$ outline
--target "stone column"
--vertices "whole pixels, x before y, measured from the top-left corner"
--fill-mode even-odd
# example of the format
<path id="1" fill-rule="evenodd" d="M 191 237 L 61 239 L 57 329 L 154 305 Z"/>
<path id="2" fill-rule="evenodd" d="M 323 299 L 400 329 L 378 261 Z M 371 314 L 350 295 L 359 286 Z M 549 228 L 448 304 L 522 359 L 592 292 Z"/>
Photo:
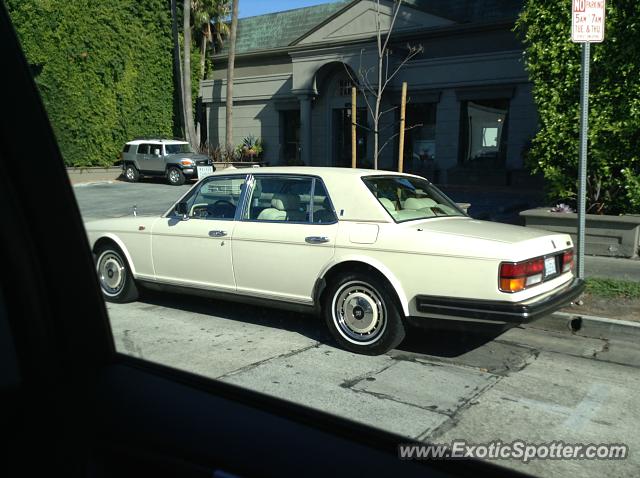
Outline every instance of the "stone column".
<path id="1" fill-rule="evenodd" d="M 301 159 L 306 166 L 310 166 L 312 157 L 311 153 L 312 129 L 312 94 L 304 94 L 299 96 L 300 100 L 300 135 L 301 155 Z"/>

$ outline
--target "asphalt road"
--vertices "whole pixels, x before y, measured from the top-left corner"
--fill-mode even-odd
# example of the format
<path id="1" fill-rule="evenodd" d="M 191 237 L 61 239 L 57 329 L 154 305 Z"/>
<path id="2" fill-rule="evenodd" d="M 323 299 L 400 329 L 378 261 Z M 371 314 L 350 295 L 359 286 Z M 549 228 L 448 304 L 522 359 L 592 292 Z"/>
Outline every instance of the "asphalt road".
<path id="1" fill-rule="evenodd" d="M 636 476 L 640 465 L 640 434 L 640 351 L 632 338 L 626 341 L 576 335 L 562 329 L 546 330 L 535 324 L 506 331 L 481 329 L 452 331 L 410 329 L 408 338 L 398 349 L 378 357 L 358 356 L 336 348 L 322 322 L 314 317 L 239 304 L 168 294 L 147 293 L 135 304 L 107 304 L 118 351 L 249 388 L 413 438 L 434 443 L 448 443 L 457 438 L 471 443 L 508 442 L 523 440 L 536 444 L 557 441 L 568 443 L 626 443 L 631 451 L 626 461 L 536 460 L 526 464 L 509 459 L 497 463 L 539 476 Z M 112 217 L 129 214 L 132 201 L 137 204 L 139 213 L 160 214 L 188 188 L 155 183 L 78 185 L 74 189 L 85 218 Z"/>

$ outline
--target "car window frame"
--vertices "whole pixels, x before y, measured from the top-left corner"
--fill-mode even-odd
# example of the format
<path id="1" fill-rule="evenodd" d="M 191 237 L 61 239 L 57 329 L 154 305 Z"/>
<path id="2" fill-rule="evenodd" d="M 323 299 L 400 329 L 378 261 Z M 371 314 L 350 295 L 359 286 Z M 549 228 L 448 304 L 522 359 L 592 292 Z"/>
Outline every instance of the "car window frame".
<path id="1" fill-rule="evenodd" d="M 321 177 L 317 175 L 290 173 L 252 173 L 247 183 L 245 202 L 238 221 L 252 223 L 269 223 L 286 224 L 309 225 L 314 225 L 319 226 L 336 224 L 338 221 L 338 217 L 327 187 L 325 183 Z M 293 221 L 265 220 L 251 219 L 247 217 L 250 200 L 254 190 L 256 178 L 269 178 L 272 177 L 283 177 L 297 179 L 312 179 L 310 195 L 311 209 L 308 221 Z M 313 200 L 315 193 L 317 181 L 320 181 L 326 193 L 326 197 L 329 198 L 329 204 L 334 216 L 334 221 L 330 222 L 317 223 L 313 222 Z"/>
<path id="2" fill-rule="evenodd" d="M 200 180 L 181 196 L 178 200 L 174 202 L 170 208 L 161 215 L 162 218 L 173 218 L 177 217 L 174 213 L 177 205 L 181 202 L 186 202 L 199 191 L 204 184 L 216 179 L 232 179 L 236 178 L 245 180 L 243 189 L 241 185 L 241 191 L 234 218 L 208 219 L 209 220 L 232 221 L 237 221 L 242 207 L 245 201 L 248 187 L 247 186 L 250 175 L 248 174 L 236 173 L 228 173 L 230 174 L 210 175 Z M 205 219 L 201 218 L 189 217 L 189 220 L 194 219 Z"/>

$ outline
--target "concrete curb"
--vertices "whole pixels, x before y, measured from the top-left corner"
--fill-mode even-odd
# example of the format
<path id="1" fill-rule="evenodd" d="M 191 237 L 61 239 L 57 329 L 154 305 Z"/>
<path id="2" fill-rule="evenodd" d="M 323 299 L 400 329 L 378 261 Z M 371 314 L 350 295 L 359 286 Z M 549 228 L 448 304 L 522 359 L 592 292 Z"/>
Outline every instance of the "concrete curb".
<path id="1" fill-rule="evenodd" d="M 557 312 L 533 323 L 532 326 L 535 327 L 566 332 L 568 330 L 580 336 L 619 340 L 629 342 L 636 342 L 640 341 L 640 322 L 634 322 L 607 318 L 587 315 L 578 313 Z"/>

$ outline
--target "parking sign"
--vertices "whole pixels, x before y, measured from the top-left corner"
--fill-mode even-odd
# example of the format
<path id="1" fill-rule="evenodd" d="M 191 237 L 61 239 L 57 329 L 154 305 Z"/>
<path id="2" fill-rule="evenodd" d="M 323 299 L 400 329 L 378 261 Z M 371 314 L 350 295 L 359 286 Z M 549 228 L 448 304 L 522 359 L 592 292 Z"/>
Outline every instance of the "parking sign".
<path id="1" fill-rule="evenodd" d="M 572 0 L 572 41 L 578 43 L 598 43 L 604 41 L 605 19 L 605 0 Z"/>

